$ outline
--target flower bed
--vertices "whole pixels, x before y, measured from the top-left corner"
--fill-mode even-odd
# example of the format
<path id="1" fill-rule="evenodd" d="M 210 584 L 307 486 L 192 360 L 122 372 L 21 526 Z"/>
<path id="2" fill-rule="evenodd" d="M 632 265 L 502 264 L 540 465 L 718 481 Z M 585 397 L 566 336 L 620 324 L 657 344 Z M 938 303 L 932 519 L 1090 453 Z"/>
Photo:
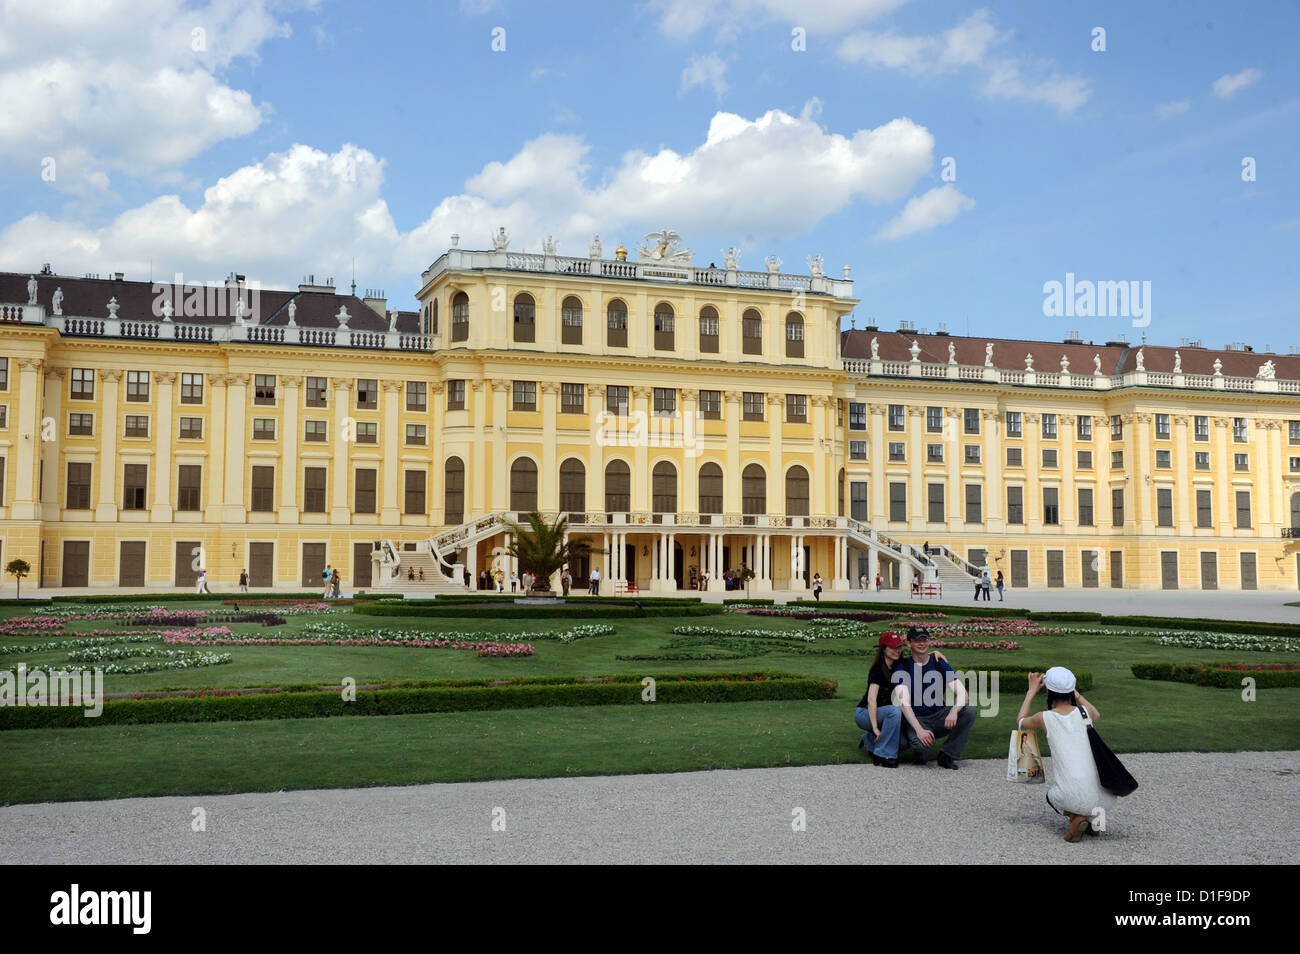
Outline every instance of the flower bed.
<path id="1" fill-rule="evenodd" d="M 1224 663 L 1147 663 L 1132 665 L 1133 675 L 1139 679 L 1156 680 L 1189 683 L 1197 686 L 1232 689 L 1242 689 L 1245 678 L 1253 679 L 1256 689 L 1300 687 L 1300 664 Z"/>
<path id="2" fill-rule="evenodd" d="M 441 634 L 434 637 L 414 637 L 409 632 L 402 635 L 387 633 L 383 636 L 367 635 L 348 636 L 278 637 L 231 636 L 225 637 L 199 637 L 179 635 L 165 637 L 163 641 L 169 644 L 239 646 L 340 646 L 344 647 L 375 646 L 471 650 L 482 656 L 517 657 L 534 655 L 534 646 L 526 643 L 500 643 L 447 637 Z M 474 636 L 478 634 L 459 634 L 463 636 Z"/>
<path id="3" fill-rule="evenodd" d="M 69 653 L 69 662 L 77 664 L 94 664 L 94 668 L 106 674 L 139 674 L 164 671 L 200 668 L 230 663 L 233 659 L 229 653 L 197 652 L 186 650 L 168 650 L 159 648 L 95 647 Z M 123 661 L 142 657 L 147 661 L 137 663 Z"/>
<path id="4" fill-rule="evenodd" d="M 1067 635 L 1090 635 L 1152 638 L 1159 645 L 1231 651 L 1286 652 L 1300 652 L 1300 638 L 1191 630 L 1158 630 L 1081 628 L 1067 631 Z"/>

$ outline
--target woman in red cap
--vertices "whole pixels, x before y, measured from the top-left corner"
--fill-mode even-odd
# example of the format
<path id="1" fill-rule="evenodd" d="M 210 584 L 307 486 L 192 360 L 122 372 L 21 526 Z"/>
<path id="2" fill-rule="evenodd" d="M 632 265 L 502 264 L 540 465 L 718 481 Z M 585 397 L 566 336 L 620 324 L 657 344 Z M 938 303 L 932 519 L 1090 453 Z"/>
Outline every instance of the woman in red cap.
<path id="1" fill-rule="evenodd" d="M 855 710 L 855 723 L 865 732 L 858 746 L 872 753 L 873 765 L 896 768 L 902 721 L 905 717 L 918 736 L 931 735 L 917 720 L 910 706 L 906 687 L 895 685 L 891 678 L 893 666 L 902 657 L 902 640 L 896 632 L 883 632 L 878 641 L 878 651 L 869 673 L 869 684 L 866 693 Z M 890 701 L 896 689 L 898 705 Z"/>

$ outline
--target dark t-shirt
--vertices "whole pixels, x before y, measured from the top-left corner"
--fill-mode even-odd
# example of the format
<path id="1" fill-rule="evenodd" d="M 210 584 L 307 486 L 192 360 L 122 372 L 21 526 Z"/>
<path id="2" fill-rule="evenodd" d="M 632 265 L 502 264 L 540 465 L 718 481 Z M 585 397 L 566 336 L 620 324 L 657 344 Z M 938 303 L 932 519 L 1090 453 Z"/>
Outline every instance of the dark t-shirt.
<path id="1" fill-rule="evenodd" d="M 877 693 L 877 712 L 881 708 L 891 704 L 891 696 L 894 684 L 891 680 L 891 673 L 887 664 L 883 662 L 878 666 L 873 665 L 870 671 L 868 688 L 859 704 L 859 708 L 869 708 L 870 685 L 876 685 L 880 687 Z"/>
<path id="2" fill-rule="evenodd" d="M 949 664 L 940 662 L 932 653 L 924 666 L 917 665 L 911 657 L 904 657 L 895 664 L 892 675 L 892 683 L 906 685 L 911 697 L 911 707 L 917 715 L 928 715 L 944 709 L 944 692 L 947 684 L 956 679 L 956 672 Z"/>

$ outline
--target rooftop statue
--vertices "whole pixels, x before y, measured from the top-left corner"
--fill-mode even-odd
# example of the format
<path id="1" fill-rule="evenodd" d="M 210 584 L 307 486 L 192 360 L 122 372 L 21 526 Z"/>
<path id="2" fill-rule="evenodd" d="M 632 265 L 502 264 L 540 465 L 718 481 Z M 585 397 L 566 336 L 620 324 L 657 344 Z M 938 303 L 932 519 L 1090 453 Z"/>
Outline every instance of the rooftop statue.
<path id="1" fill-rule="evenodd" d="M 985 367 L 993 367 L 993 360 L 994 344 L 990 342 L 991 343 L 986 343 L 985 354 L 985 361 L 984 363 Z"/>
<path id="2" fill-rule="evenodd" d="M 665 228 L 663 230 L 645 235 L 645 244 L 638 246 L 639 260 L 665 264 L 690 265 L 693 254 L 691 250 L 682 246 L 680 234 L 673 230 Z"/>
<path id="3" fill-rule="evenodd" d="M 497 232 L 492 237 L 493 246 L 495 251 L 500 252 L 506 251 L 509 244 L 509 236 L 504 227 L 500 227 Z"/>
<path id="4" fill-rule="evenodd" d="M 1258 370 L 1257 377 L 1263 380 L 1275 380 L 1275 363 L 1270 359 L 1265 362 Z"/>
<path id="5" fill-rule="evenodd" d="M 54 315 L 62 315 L 62 305 L 64 297 L 61 287 L 57 287 L 52 297 L 52 311 Z"/>
<path id="6" fill-rule="evenodd" d="M 732 246 L 725 250 L 724 257 L 724 267 L 729 270 L 733 270 L 738 268 L 740 254 L 736 247 Z"/>

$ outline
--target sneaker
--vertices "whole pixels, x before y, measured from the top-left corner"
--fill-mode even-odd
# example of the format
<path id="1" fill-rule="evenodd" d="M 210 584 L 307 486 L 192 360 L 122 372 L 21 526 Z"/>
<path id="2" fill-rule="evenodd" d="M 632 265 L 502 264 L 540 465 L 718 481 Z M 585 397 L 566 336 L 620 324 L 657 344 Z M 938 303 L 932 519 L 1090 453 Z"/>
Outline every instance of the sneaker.
<path id="1" fill-rule="evenodd" d="M 945 752 L 941 752 L 937 760 L 940 767 L 947 769 L 958 770 L 960 765 Z"/>
<path id="2" fill-rule="evenodd" d="M 887 768 L 897 768 L 899 764 L 899 760 L 896 758 L 889 758 L 883 759 L 877 764 Z"/>

